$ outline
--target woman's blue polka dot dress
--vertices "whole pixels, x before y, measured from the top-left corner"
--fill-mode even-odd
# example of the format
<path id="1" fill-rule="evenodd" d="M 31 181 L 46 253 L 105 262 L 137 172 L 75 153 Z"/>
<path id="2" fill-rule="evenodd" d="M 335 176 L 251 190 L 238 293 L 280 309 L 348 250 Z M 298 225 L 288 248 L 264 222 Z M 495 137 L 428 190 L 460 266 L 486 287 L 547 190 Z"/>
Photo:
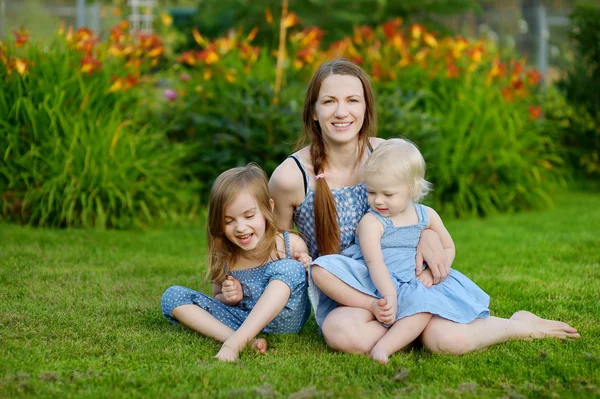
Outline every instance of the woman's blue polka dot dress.
<path id="1" fill-rule="evenodd" d="M 234 330 L 238 329 L 246 319 L 267 286 L 271 281 L 278 280 L 282 281 L 289 286 L 291 293 L 290 297 L 282 311 L 261 331 L 267 333 L 297 333 L 303 327 L 310 315 L 310 305 L 307 293 L 306 272 L 301 263 L 293 259 L 290 252 L 289 233 L 284 232 L 287 257 L 252 268 L 241 270 L 233 270 L 229 273 L 241 283 L 244 295 L 242 300 L 236 306 L 230 306 L 200 292 L 181 286 L 173 286 L 167 289 L 163 295 L 161 303 L 163 313 L 173 324 L 178 321 L 172 317 L 172 310 L 181 305 L 195 304 L 208 312 L 217 319 Z"/>

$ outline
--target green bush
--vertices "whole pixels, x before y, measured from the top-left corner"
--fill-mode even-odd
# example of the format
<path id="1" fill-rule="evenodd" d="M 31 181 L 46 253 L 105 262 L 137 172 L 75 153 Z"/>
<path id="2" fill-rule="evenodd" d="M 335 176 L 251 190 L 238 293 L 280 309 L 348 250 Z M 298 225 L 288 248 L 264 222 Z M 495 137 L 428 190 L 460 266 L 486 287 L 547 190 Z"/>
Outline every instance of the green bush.
<path id="1" fill-rule="evenodd" d="M 574 43 L 573 61 L 557 85 L 565 95 L 567 104 L 554 101 L 548 108 L 547 112 L 551 118 L 558 120 L 563 127 L 561 141 L 568 151 L 569 158 L 575 169 L 586 176 L 598 178 L 600 173 L 600 6 L 580 4 L 576 6 L 571 16 L 571 37 Z"/>
<path id="2" fill-rule="evenodd" d="M 2 52 L 4 62 L 0 62 L 0 144 L 2 160 L 0 167 L 0 198 L 3 218 L 40 226 L 68 226 L 125 227 L 150 225 L 160 220 L 171 220 L 184 209 L 192 209 L 192 184 L 180 164 L 190 151 L 185 145 L 171 143 L 149 124 L 140 122 L 135 106 L 143 92 L 113 90 L 124 70 L 122 63 L 108 58 L 92 59 L 92 53 L 81 53 L 72 40 L 60 38 L 43 50 L 33 45 L 25 44 L 16 48 L 3 47 Z M 26 70 L 16 68 L 18 64 L 27 66 Z"/>

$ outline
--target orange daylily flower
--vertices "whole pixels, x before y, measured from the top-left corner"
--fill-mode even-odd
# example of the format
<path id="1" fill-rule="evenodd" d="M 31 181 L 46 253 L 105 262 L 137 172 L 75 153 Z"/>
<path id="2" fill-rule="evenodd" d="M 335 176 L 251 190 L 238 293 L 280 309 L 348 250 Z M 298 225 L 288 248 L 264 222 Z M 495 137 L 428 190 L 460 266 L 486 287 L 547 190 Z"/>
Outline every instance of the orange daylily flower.
<path id="1" fill-rule="evenodd" d="M 22 76 L 23 76 L 27 73 L 29 69 L 27 60 L 18 58 L 15 58 L 14 62 L 14 66 L 17 72 Z"/>
<path id="2" fill-rule="evenodd" d="M 401 26 L 402 22 L 402 18 L 398 17 L 391 21 L 386 22 L 383 26 L 383 30 L 385 35 L 388 39 L 392 39 L 394 36 L 398 35 L 398 33 L 397 29 Z"/>
<path id="3" fill-rule="evenodd" d="M 292 27 L 296 25 L 300 22 L 298 18 L 294 12 L 289 12 L 285 17 L 283 23 L 286 28 L 288 28 Z"/>
<path id="4" fill-rule="evenodd" d="M 196 61 L 195 51 L 187 51 L 183 53 L 182 53 L 178 59 L 177 60 L 178 62 L 182 62 L 187 64 L 191 66 L 195 65 Z"/>
<path id="5" fill-rule="evenodd" d="M 535 69 L 532 69 L 527 72 L 527 76 L 528 82 L 531 85 L 536 85 L 540 82 L 542 77 L 540 73 Z"/>
<path id="6" fill-rule="evenodd" d="M 268 22 L 266 23 L 272 24 L 273 22 L 273 17 L 270 9 L 268 8 L 267 7 L 264 11 L 265 15 L 265 20 Z"/>
<path id="7" fill-rule="evenodd" d="M 259 30 L 258 27 L 254 27 L 250 32 L 246 38 L 246 39 L 248 42 L 252 42 L 256 36 Z"/>
<path id="8" fill-rule="evenodd" d="M 192 32 L 194 39 L 198 45 L 203 46 L 203 47 L 206 46 L 207 42 L 202 36 L 199 32 L 195 26 L 192 30 Z"/>
<path id="9" fill-rule="evenodd" d="M 19 32 L 15 31 L 13 31 L 13 35 L 14 34 L 16 38 L 15 43 L 15 48 L 19 48 L 26 44 L 30 35 L 23 30 L 22 26 Z"/>
<path id="10" fill-rule="evenodd" d="M 100 69 L 102 64 L 99 60 L 95 58 L 91 55 L 87 54 L 82 58 L 80 63 L 82 72 L 90 74 Z"/>
<path id="11" fill-rule="evenodd" d="M 429 33 L 425 33 L 423 37 L 426 44 L 433 48 L 437 47 L 438 44 L 437 41 L 433 35 Z"/>
<path id="12" fill-rule="evenodd" d="M 423 27 L 421 25 L 417 24 L 413 24 L 411 27 L 411 34 L 413 38 L 413 39 L 417 40 L 420 39 L 421 36 L 424 31 Z"/>
<path id="13" fill-rule="evenodd" d="M 459 74 L 459 70 L 457 66 L 453 63 L 447 63 L 446 68 L 447 69 L 446 76 L 450 78 L 456 78 Z"/>
<path id="14" fill-rule="evenodd" d="M 531 105 L 528 107 L 530 119 L 532 120 L 536 120 L 542 116 L 542 111 L 541 107 L 533 105 Z"/>

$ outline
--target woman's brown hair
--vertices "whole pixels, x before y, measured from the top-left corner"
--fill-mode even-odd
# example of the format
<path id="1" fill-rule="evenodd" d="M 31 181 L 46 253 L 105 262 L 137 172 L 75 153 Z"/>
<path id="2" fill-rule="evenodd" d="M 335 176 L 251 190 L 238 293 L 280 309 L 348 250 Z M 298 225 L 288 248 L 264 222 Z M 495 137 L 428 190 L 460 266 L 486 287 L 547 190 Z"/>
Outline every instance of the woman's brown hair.
<path id="1" fill-rule="evenodd" d="M 266 224 L 264 237 L 256 248 L 260 258 L 264 258 L 264 262 L 268 261 L 270 255 L 277 251 L 276 238 L 279 232 L 271 206 L 266 174 L 258 165 L 251 163 L 246 166 L 229 169 L 217 177 L 211 189 L 208 205 L 207 231 L 208 253 L 208 268 L 207 275 L 212 281 L 220 284 L 226 279 L 225 266 L 235 264 L 239 254 L 240 248 L 229 240 L 224 234 L 225 218 L 225 209 L 235 198 L 241 192 L 246 190 L 252 195 L 265 219 Z"/>
<path id="2" fill-rule="evenodd" d="M 304 131 L 300 141 L 304 143 L 311 143 L 310 152 L 315 176 L 323 172 L 327 164 L 327 151 L 319 122 L 314 120 L 315 108 L 322 83 L 329 75 L 348 75 L 356 77 L 361 81 L 364 92 L 365 103 L 366 107 L 363 124 L 359 133 L 358 142 L 357 164 L 362 160 L 365 148 L 370 147 L 369 137 L 375 137 L 377 130 L 377 119 L 375 107 L 374 95 L 368 75 L 359 66 L 344 58 L 338 58 L 321 65 L 314 74 L 309 84 L 306 95 L 302 114 L 304 126 Z M 316 180 L 314 204 L 314 212 L 317 247 L 320 255 L 336 253 L 340 252 L 340 237 L 335 202 L 325 178 Z"/>

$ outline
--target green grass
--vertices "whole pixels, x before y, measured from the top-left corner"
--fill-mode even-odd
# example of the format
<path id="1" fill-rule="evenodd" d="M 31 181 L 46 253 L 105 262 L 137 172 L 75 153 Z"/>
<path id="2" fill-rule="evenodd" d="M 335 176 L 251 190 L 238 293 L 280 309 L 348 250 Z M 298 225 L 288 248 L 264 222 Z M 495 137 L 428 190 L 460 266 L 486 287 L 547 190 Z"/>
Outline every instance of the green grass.
<path id="1" fill-rule="evenodd" d="M 578 193 L 560 195 L 555 209 L 446 223 L 457 244 L 456 268 L 469 276 L 491 295 L 492 314 L 508 318 L 515 310 L 528 309 L 543 317 L 563 320 L 578 328 L 583 338 L 572 341 L 549 340 L 505 343 L 487 350 L 457 357 L 432 354 L 419 347 L 394 355 L 387 367 L 375 363 L 365 356 L 341 354 L 330 351 L 316 331 L 314 319 L 297 335 L 268 336 L 270 350 L 263 357 L 245 350 L 238 364 L 220 364 L 212 359 L 220 344 L 167 322 L 160 312 L 160 296 L 166 287 L 177 284 L 209 290 L 203 280 L 205 247 L 202 227 L 143 232 L 32 229 L 0 223 L 0 397 L 290 397 L 405 397 L 600 397 L 600 235 L 600 194 Z"/>

